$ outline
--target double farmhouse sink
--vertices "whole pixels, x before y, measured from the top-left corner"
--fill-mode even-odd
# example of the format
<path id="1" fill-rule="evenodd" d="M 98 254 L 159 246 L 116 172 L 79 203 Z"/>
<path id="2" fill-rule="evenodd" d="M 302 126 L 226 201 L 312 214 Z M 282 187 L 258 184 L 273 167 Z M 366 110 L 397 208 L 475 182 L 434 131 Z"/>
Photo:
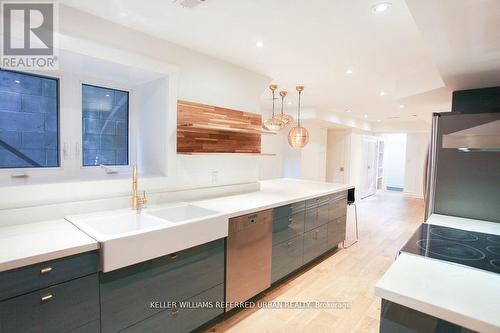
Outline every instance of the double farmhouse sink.
<path id="1" fill-rule="evenodd" d="M 101 269 L 106 272 L 172 253 L 221 238 L 226 237 L 228 232 L 227 215 L 218 212 L 194 205 L 183 203 L 166 207 L 147 209 L 139 213 L 132 210 L 120 210 L 84 215 L 70 216 L 66 219 L 100 243 L 101 247 Z"/>

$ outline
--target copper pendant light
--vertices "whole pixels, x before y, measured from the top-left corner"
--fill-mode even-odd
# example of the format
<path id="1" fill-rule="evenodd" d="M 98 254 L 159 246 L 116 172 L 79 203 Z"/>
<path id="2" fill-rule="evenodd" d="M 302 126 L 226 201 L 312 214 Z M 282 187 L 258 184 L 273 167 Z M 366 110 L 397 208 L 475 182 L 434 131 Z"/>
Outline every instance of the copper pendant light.
<path id="1" fill-rule="evenodd" d="M 288 141 L 291 147 L 296 148 L 302 148 L 308 144 L 309 138 L 309 134 L 306 128 L 301 127 L 300 117 L 301 105 L 301 94 L 304 89 L 304 86 L 297 86 L 296 89 L 299 95 L 298 103 L 298 107 L 297 126 L 292 128 L 289 133 L 288 137 Z"/>
<path id="2" fill-rule="evenodd" d="M 269 119 L 265 121 L 263 125 L 265 129 L 272 131 L 277 131 L 281 130 L 284 126 L 284 125 L 283 121 L 276 117 L 275 114 L 275 92 L 278 86 L 273 84 L 269 86 L 269 88 L 272 92 L 272 117 Z"/>
<path id="3" fill-rule="evenodd" d="M 286 97 L 287 93 L 287 91 L 280 91 L 279 94 L 281 97 L 281 114 L 277 114 L 279 115 L 275 116 L 283 122 L 283 127 L 285 127 L 289 124 L 293 122 L 294 119 L 293 118 L 291 115 L 287 114 L 284 113 L 284 98 Z"/>

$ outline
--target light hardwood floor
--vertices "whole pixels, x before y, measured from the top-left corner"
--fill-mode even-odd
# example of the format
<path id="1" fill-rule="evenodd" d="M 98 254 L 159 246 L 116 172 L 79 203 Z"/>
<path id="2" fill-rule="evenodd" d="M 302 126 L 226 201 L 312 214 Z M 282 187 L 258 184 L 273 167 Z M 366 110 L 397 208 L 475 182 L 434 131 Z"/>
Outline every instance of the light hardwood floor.
<path id="1" fill-rule="evenodd" d="M 218 332 L 237 333 L 284 332 L 288 333 L 297 332 L 315 333 L 328 332 L 379 332 L 380 299 L 374 295 L 374 285 L 393 262 L 399 249 L 423 220 L 424 205 L 423 200 L 405 197 L 401 194 L 384 192 L 360 201 L 358 205 L 360 239 L 358 243 L 347 249 L 341 249 L 317 264 L 287 280 L 264 295 L 259 301 L 328 301 L 351 302 L 351 309 L 245 309 L 210 327 L 207 332 Z M 348 232 L 349 237 L 354 234 L 352 228 Z"/>

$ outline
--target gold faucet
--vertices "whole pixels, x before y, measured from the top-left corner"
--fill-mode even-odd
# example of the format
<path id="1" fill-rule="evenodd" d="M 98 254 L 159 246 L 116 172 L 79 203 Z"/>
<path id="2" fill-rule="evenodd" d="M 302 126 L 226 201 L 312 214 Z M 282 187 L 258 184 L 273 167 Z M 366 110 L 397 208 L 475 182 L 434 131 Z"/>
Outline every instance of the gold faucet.
<path id="1" fill-rule="evenodd" d="M 145 191 L 144 191 L 142 196 L 138 195 L 138 169 L 136 164 L 135 163 L 133 167 L 132 188 L 132 209 L 137 211 L 138 213 L 141 211 L 142 207 L 146 205 L 147 201 L 146 195 Z"/>

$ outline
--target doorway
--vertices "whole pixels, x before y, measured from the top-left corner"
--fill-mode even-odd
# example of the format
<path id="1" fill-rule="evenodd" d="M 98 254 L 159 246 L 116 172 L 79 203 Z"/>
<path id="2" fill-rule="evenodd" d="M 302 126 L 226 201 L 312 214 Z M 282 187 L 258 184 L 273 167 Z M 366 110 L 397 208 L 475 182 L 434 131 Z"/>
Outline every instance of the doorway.
<path id="1" fill-rule="evenodd" d="M 361 197 L 364 198 L 375 194 L 377 189 L 377 159 L 378 141 L 375 137 L 369 136 L 363 136 L 362 156 L 363 156 L 361 167 Z"/>
<path id="2" fill-rule="evenodd" d="M 388 191 L 403 192 L 404 191 L 406 160 L 407 133 L 392 133 L 383 135 L 384 141 L 384 157 L 383 161 L 384 177 L 384 181 L 383 188 Z"/>

